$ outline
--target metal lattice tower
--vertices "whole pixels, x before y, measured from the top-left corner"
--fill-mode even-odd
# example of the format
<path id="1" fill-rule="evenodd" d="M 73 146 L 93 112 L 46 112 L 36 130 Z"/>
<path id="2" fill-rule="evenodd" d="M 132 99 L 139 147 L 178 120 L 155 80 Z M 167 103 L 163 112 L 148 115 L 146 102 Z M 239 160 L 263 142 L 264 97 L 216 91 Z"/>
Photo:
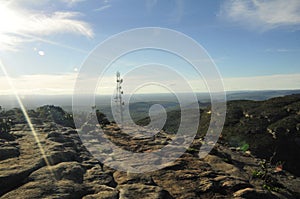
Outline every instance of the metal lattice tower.
<path id="1" fill-rule="evenodd" d="M 121 126 L 123 123 L 123 110 L 124 102 L 122 98 L 123 92 L 121 84 L 123 83 L 123 79 L 121 79 L 120 74 L 120 72 L 117 72 L 116 75 L 116 80 L 117 84 L 116 91 L 115 101 L 119 110 L 120 117 L 121 121 Z"/>

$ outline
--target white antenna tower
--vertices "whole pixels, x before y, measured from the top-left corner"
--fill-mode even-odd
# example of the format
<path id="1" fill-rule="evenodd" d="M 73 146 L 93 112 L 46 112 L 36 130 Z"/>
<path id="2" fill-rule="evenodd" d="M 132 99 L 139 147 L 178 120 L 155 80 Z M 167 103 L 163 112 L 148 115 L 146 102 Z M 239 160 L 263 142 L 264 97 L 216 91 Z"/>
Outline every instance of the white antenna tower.
<path id="1" fill-rule="evenodd" d="M 116 102 L 119 109 L 119 111 L 121 122 L 121 126 L 123 123 L 123 111 L 124 101 L 122 99 L 123 92 L 121 84 L 123 83 L 123 79 L 121 79 L 119 70 L 116 74 L 116 83 L 117 81 L 116 93 L 115 102 Z"/>

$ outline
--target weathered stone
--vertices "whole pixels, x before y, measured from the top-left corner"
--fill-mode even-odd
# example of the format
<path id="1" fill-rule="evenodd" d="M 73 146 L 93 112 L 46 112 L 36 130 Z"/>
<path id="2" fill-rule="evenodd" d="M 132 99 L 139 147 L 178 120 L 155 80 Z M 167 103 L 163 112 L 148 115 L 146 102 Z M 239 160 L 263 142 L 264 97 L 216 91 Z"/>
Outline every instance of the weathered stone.
<path id="1" fill-rule="evenodd" d="M 201 180 L 199 183 L 198 191 L 199 190 L 201 192 L 205 192 L 210 191 L 214 189 L 214 182 L 210 180 L 206 179 L 205 180 Z"/>
<path id="2" fill-rule="evenodd" d="M 75 151 L 66 150 L 64 151 L 54 151 L 49 153 L 51 154 L 47 155 L 47 158 L 51 165 L 53 165 L 57 164 L 61 162 L 77 161 L 81 160 L 80 159 Z"/>
<path id="3" fill-rule="evenodd" d="M 11 134 L 8 132 L 0 132 L 0 139 L 2 139 L 8 141 L 14 141 L 15 139 L 15 137 Z"/>
<path id="4" fill-rule="evenodd" d="M 245 180 L 248 176 L 242 173 L 239 168 L 231 164 L 225 162 L 219 157 L 212 155 L 207 155 L 204 159 L 204 161 L 208 162 L 214 170 L 221 171 L 226 173 L 232 176 L 234 176 L 240 178 L 245 178 Z"/>
<path id="5" fill-rule="evenodd" d="M 246 188 L 252 188 L 253 186 L 247 182 L 239 180 L 234 179 L 230 179 L 225 181 L 221 184 L 222 188 L 228 189 L 234 191 L 235 191 Z"/>
<path id="6" fill-rule="evenodd" d="M 118 185 L 127 184 L 133 184 L 138 183 L 148 185 L 155 185 L 155 184 L 151 176 L 146 174 L 136 174 L 123 172 L 117 171 L 115 172 L 114 172 L 113 176 Z"/>
<path id="7" fill-rule="evenodd" d="M 35 181 L 42 180 L 45 178 L 50 177 L 48 178 L 54 177 L 56 181 L 57 180 L 70 180 L 76 183 L 82 183 L 83 181 L 83 175 L 85 171 L 78 162 L 63 162 L 53 166 L 44 167 L 32 173 L 29 177 L 30 179 Z"/>
<path id="8" fill-rule="evenodd" d="M 172 198 L 170 194 L 165 190 L 157 186 L 153 186 L 140 184 L 128 184 L 124 185 L 121 185 L 117 187 L 120 193 L 119 198 L 120 199 L 130 199 L 135 198 L 154 199 L 170 199 Z"/>
<path id="9" fill-rule="evenodd" d="M 3 160 L 10 158 L 17 157 L 20 155 L 19 149 L 16 147 L 10 146 L 6 146 L 8 147 L 1 147 L 0 150 L 0 161 Z"/>
<path id="10" fill-rule="evenodd" d="M 235 192 L 233 195 L 234 197 L 238 197 L 250 199 L 256 199 L 260 198 L 267 199 L 279 199 L 278 197 L 270 192 L 262 190 L 258 190 L 253 188 L 246 188 Z"/>
<path id="11" fill-rule="evenodd" d="M 83 197 L 82 199 L 119 199 L 119 192 L 117 190 L 113 190 L 111 191 L 103 191 L 96 194 L 88 195 Z"/>
<path id="12" fill-rule="evenodd" d="M 96 166 L 88 170 L 87 171 L 84 177 L 84 180 L 88 182 L 91 182 L 96 183 L 100 185 L 107 185 L 113 187 L 117 186 L 116 185 L 114 180 L 111 174 L 103 171 L 102 170 L 100 166 Z"/>

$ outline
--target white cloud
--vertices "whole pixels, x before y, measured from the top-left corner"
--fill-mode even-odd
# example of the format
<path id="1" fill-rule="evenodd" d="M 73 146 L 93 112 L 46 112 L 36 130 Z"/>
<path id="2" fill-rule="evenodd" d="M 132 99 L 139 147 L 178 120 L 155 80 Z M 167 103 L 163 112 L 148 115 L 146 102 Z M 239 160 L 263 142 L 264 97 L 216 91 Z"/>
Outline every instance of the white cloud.
<path id="1" fill-rule="evenodd" d="M 62 74 L 54 75 L 47 74 L 27 75 L 11 78 L 14 85 L 20 95 L 29 95 L 33 94 L 50 95 L 73 94 L 75 82 L 78 73 L 70 73 L 68 74 Z M 225 90 L 229 91 L 246 90 L 273 90 L 296 89 L 300 89 L 300 74 L 283 74 L 279 75 L 259 76 L 248 77 L 228 78 L 223 79 Z M 114 94 L 115 85 L 115 76 L 106 76 L 102 78 L 96 93 L 107 94 Z M 141 86 L 140 82 L 145 82 L 146 76 L 134 76 L 124 80 L 124 92 L 128 94 L 128 90 Z M 208 92 L 201 78 L 197 80 L 192 79 L 188 81 L 195 92 Z M 0 95 L 13 93 L 7 82 L 6 77 L 0 75 Z M 142 87 L 137 91 L 143 93 L 156 92 L 166 92 L 167 90 L 154 85 L 147 87 Z M 181 85 L 177 79 L 169 79 L 164 81 L 165 85 L 170 87 L 174 86 L 178 87 L 177 91 L 183 92 Z M 154 79 L 158 76 L 150 75 L 146 80 L 150 82 L 160 81 L 160 79 Z M 91 81 L 90 77 L 86 82 L 81 82 L 88 85 Z"/>
<path id="2" fill-rule="evenodd" d="M 40 6 L 49 5 L 49 3 L 54 3 L 54 2 L 54 0 L 6 0 L 7 1 L 11 1 L 9 2 L 18 5 L 25 6 L 29 5 Z M 55 3 L 60 2 L 61 2 L 69 7 L 72 7 L 78 4 L 79 3 L 87 1 L 85 0 L 56 0 L 56 2 Z"/>
<path id="3" fill-rule="evenodd" d="M 292 49 L 282 48 L 276 48 L 278 49 L 274 48 L 276 49 L 272 48 L 268 48 L 270 49 L 266 49 L 265 52 L 276 53 L 282 53 L 293 52 L 298 51 L 296 49 Z"/>
<path id="4" fill-rule="evenodd" d="M 299 27 L 300 23 L 300 0 L 245 0 L 241 1 L 237 0 L 230 0 L 223 4 L 221 11 L 221 17 L 225 17 L 235 22 L 240 23 L 245 26 L 257 29 L 258 28 L 263 31 L 285 26 L 294 26 Z"/>
<path id="5" fill-rule="evenodd" d="M 17 48 L 22 42 L 30 41 L 39 36 L 44 36 L 53 34 L 58 33 L 66 33 L 77 34 L 92 38 L 94 34 L 92 29 L 89 24 L 81 20 L 76 19 L 82 14 L 75 12 L 63 12 L 57 11 L 52 13 L 48 13 L 37 11 L 30 10 L 30 11 L 20 7 L 14 6 L 14 7 L 10 4 L 0 4 L 0 50 L 13 50 Z"/>
<path id="6" fill-rule="evenodd" d="M 225 78 L 224 81 L 224 85 L 226 90 L 274 90 L 295 89 L 300 89 L 300 74 L 281 74 L 279 75 L 260 76 L 252 77 L 247 77 L 229 78 Z"/>
<path id="7" fill-rule="evenodd" d="M 15 78 L 11 78 L 12 81 L 14 86 L 17 90 L 18 93 L 23 95 L 38 94 L 50 95 L 61 94 L 71 94 L 73 90 L 72 91 L 73 88 L 76 76 L 75 74 L 69 73 L 71 74 L 57 75 L 49 75 L 45 74 L 33 75 L 28 75 L 20 76 Z M 7 82 L 7 80 L 5 76 L 1 76 L 0 79 L 0 94 L 13 94 L 13 93 L 11 89 Z"/>
<path id="8" fill-rule="evenodd" d="M 65 3 L 69 6 L 71 7 L 77 4 L 78 3 L 86 1 L 87 0 L 59 0 Z"/>
<path id="9" fill-rule="evenodd" d="M 110 3 L 109 5 L 105 5 L 98 8 L 94 9 L 94 11 L 98 11 L 99 12 L 107 9 L 111 7 Z"/>

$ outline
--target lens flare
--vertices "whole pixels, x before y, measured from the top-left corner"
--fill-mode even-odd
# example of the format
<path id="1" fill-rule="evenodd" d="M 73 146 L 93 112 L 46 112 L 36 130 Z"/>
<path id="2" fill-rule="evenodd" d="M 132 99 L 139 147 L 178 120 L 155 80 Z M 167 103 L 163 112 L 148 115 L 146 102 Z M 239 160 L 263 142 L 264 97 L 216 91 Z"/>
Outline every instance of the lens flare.
<path id="1" fill-rule="evenodd" d="M 12 81 L 4 65 L 0 59 L 0 66 L 13 92 L 14 96 L 15 96 L 20 107 L 29 126 L 33 136 L 37 144 L 48 169 L 50 172 L 54 177 L 55 179 L 55 176 L 51 168 L 51 165 L 45 153 L 45 151 L 42 145 L 33 125 L 25 107 L 19 95 L 17 90 L 14 86 Z"/>

